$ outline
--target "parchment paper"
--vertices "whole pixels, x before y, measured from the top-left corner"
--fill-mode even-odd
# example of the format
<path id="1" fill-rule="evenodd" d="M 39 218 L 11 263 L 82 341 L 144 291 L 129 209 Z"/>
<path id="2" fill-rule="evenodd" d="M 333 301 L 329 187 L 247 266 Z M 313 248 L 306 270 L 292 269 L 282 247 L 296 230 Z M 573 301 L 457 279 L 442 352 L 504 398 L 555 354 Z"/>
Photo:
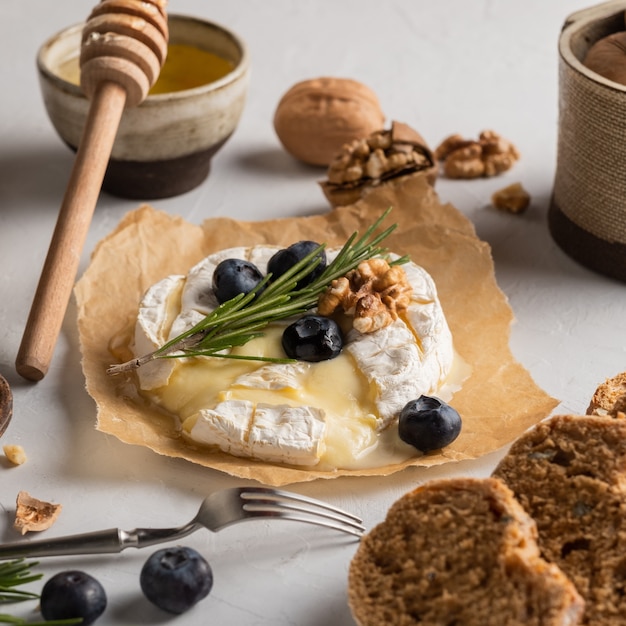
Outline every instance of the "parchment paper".
<path id="1" fill-rule="evenodd" d="M 473 226 L 453 205 L 441 203 L 432 187 L 419 175 L 375 189 L 356 204 L 331 210 L 319 216 L 246 223 L 225 218 L 209 219 L 200 226 L 187 223 L 183 219 L 143 206 L 125 216 L 115 230 L 97 245 L 88 268 L 76 286 L 79 334 L 87 390 L 97 404 L 97 429 L 130 444 L 145 446 L 160 454 L 177 457 L 239 477 L 253 479 L 272 486 L 347 475 L 389 475 L 410 465 L 426 466 L 479 457 L 504 446 L 550 413 L 557 403 L 534 383 L 529 373 L 513 358 L 508 345 L 513 312 L 496 282 L 490 248 L 476 236 Z M 442 452 L 425 455 L 401 464 L 363 470 L 325 472 L 297 469 L 237 458 L 226 454 L 193 447 L 183 440 L 175 421 L 138 401 L 132 375 L 112 377 L 105 372 L 108 365 L 133 356 L 125 349 L 131 340 L 139 301 L 147 288 L 170 273 L 186 274 L 189 268 L 208 254 L 226 247 L 267 243 L 286 245 L 305 238 L 341 246 L 354 231 L 363 232 L 387 207 L 393 207 L 386 224 L 398 223 L 398 228 L 385 242 L 389 249 L 400 254 L 408 254 L 434 277 L 458 354 L 471 368 L 471 374 L 450 402 L 464 419 L 460 437 Z"/>

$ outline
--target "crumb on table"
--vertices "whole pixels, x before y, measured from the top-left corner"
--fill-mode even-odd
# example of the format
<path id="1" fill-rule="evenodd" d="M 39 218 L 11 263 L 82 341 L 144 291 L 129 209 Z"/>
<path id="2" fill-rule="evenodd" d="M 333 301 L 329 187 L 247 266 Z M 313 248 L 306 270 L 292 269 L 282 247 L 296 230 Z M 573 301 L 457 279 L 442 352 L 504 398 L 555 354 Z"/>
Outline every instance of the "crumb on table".
<path id="1" fill-rule="evenodd" d="M 8 461 L 14 465 L 21 465 L 26 462 L 27 458 L 24 448 L 20 445 L 14 444 L 8 444 L 3 446 L 3 450 L 4 454 Z"/>

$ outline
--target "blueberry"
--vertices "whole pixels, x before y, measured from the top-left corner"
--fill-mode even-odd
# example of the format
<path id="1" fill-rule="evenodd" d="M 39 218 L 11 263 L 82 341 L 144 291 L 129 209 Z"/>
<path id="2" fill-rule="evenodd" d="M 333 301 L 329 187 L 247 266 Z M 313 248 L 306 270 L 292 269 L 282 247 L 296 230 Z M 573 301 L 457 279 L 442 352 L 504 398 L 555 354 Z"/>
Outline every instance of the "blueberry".
<path id="1" fill-rule="evenodd" d="M 174 547 L 158 550 L 149 557 L 142 568 L 140 576 L 140 586 L 148 600 L 164 611 L 175 614 L 182 614 L 208 595 L 213 585 L 213 578 L 212 571 L 208 563 L 197 551 L 187 547 Z"/>
<path id="2" fill-rule="evenodd" d="M 45 584 L 42 590 L 40 600 L 41 613 L 46 620 L 59 620 L 75 618 L 82 618 L 82 624 L 86 626 L 93 623 L 105 610 L 107 603 L 107 599 L 105 591 L 101 584 L 93 577 L 81 571 L 75 570 L 67 570 L 59 573 L 50 578 Z"/>
<path id="3" fill-rule="evenodd" d="M 445 447 L 457 438 L 461 430 L 461 418 L 459 414 L 454 408 L 437 398 L 422 395 L 417 400 L 413 400 L 406 404 L 400 413 L 398 426 L 400 438 L 405 442 L 412 445 L 419 450 L 424 453 Z"/>
<path id="4" fill-rule="evenodd" d="M 272 275 L 272 279 L 276 279 L 319 247 L 320 244 L 313 241 L 305 240 L 293 244 L 286 248 L 280 250 L 273 255 L 269 260 L 267 269 Z M 297 284 L 297 288 L 300 289 L 304 287 L 320 276 L 326 267 L 327 261 L 325 251 L 321 250 L 319 254 L 320 262 L 310 273 L 302 278 Z"/>
<path id="5" fill-rule="evenodd" d="M 213 289 L 218 302 L 223 303 L 237 296 L 242 293 L 247 294 L 255 288 L 263 278 L 261 271 L 253 263 L 240 259 L 231 258 L 223 260 L 219 263 L 214 271 L 212 283 Z"/>
<path id="6" fill-rule="evenodd" d="M 330 318 L 314 315 L 308 315 L 298 319 L 284 330 L 282 338 L 282 346 L 288 357 L 304 361 L 317 362 L 334 358 L 340 354 L 343 346 L 343 341 L 341 331 L 337 323 Z"/>

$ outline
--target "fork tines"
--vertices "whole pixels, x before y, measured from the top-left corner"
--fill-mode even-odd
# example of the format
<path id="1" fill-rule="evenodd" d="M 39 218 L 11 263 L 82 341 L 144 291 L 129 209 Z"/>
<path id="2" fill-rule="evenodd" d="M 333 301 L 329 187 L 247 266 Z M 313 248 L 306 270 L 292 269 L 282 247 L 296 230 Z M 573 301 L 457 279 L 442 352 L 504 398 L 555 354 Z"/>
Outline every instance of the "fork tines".
<path id="1" fill-rule="evenodd" d="M 239 488 L 239 494 L 243 503 L 242 507 L 248 517 L 275 517 L 319 525 L 360 537 L 365 533 L 365 529 L 360 518 L 346 511 L 319 500 L 298 494 L 274 489 L 258 487 Z"/>

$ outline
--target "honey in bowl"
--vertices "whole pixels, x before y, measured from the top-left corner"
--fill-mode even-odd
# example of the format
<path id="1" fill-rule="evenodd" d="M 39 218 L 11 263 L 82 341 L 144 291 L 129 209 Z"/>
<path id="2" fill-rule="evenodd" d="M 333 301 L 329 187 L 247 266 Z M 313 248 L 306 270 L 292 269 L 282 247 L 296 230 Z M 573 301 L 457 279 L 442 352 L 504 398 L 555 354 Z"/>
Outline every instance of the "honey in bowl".
<path id="1" fill-rule="evenodd" d="M 216 81 L 230 73 L 234 68 L 234 64 L 226 59 L 215 54 L 190 45 L 178 44 L 171 44 L 168 48 L 168 55 L 156 83 L 149 92 L 152 95 L 167 93 L 189 89 Z"/>
<path id="2" fill-rule="evenodd" d="M 155 95 L 175 92 L 195 88 L 221 79 L 234 69 L 234 63 L 218 55 L 191 45 L 183 44 L 169 44 L 168 49 L 168 54 L 157 80 L 150 90 L 148 95 Z M 80 84 L 79 56 L 74 56 L 59 64 L 56 70 L 57 75 L 66 81 L 77 85 Z"/>

